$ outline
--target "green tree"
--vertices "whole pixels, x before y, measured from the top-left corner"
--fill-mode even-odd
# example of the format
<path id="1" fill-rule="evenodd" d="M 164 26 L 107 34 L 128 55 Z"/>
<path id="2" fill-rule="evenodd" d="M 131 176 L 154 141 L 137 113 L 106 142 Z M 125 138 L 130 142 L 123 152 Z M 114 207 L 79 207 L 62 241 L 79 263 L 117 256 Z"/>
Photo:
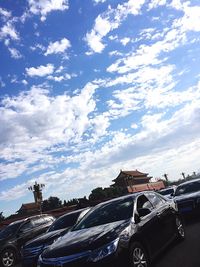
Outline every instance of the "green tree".
<path id="1" fill-rule="evenodd" d="M 99 188 L 96 188 L 92 190 L 90 195 L 89 196 L 89 200 L 102 200 L 106 198 L 106 193 L 102 187 L 97 187 Z"/>
<path id="2" fill-rule="evenodd" d="M 50 196 L 48 199 L 43 201 L 42 206 L 42 211 L 47 211 L 55 209 L 62 207 L 62 201 L 57 197 Z"/>

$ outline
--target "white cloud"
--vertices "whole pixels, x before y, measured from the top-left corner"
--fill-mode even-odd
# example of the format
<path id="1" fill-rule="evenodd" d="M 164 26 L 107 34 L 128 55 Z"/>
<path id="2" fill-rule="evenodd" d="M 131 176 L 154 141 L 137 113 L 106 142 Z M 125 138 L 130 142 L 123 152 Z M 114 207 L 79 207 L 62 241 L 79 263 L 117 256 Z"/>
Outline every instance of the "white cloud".
<path id="1" fill-rule="evenodd" d="M 6 87 L 5 86 L 5 84 L 1 76 L 0 77 L 0 88 Z"/>
<path id="2" fill-rule="evenodd" d="M 94 3 L 97 4 L 106 2 L 108 0 L 93 0 Z"/>
<path id="3" fill-rule="evenodd" d="M 138 127 L 139 126 L 135 123 L 132 123 L 131 126 L 132 129 L 137 129 Z"/>
<path id="4" fill-rule="evenodd" d="M 109 7 L 108 11 L 107 11 L 102 14 L 98 15 L 98 17 L 96 18 L 94 26 L 92 30 L 86 34 L 85 39 L 90 49 L 90 51 L 86 53 L 88 54 L 97 53 L 101 53 L 104 49 L 106 45 L 103 43 L 102 39 L 111 31 L 118 28 L 123 20 L 130 14 L 134 15 L 138 15 L 145 1 L 146 0 L 141 0 L 133 1 L 135 0 L 130 0 L 126 3 L 121 5 L 118 5 L 116 9 L 112 9 Z"/>
<path id="5" fill-rule="evenodd" d="M 68 39 L 64 38 L 62 40 L 51 43 L 53 42 L 51 42 L 48 47 L 44 55 L 46 56 L 50 54 L 60 54 L 66 52 L 67 49 L 71 47 L 70 41 Z"/>
<path id="6" fill-rule="evenodd" d="M 17 59 L 23 58 L 22 57 L 22 56 L 20 52 L 15 48 L 13 48 L 9 47 L 8 49 L 10 53 L 12 58 Z"/>
<path id="7" fill-rule="evenodd" d="M 109 52 L 109 56 L 121 56 L 124 54 L 116 50 L 113 51 Z"/>
<path id="8" fill-rule="evenodd" d="M 49 13 L 53 11 L 63 11 L 69 9 L 68 0 L 32 0 L 28 0 L 29 5 L 30 9 L 30 12 L 36 15 L 41 15 L 41 21 L 45 21 L 48 14 Z"/>
<path id="9" fill-rule="evenodd" d="M 200 6 L 190 6 L 187 4 L 185 4 L 183 9 L 185 14 L 184 15 L 182 18 L 177 20 L 175 24 L 177 26 L 181 28 L 183 32 L 184 31 L 195 31 L 199 32 L 200 30 Z"/>
<path id="10" fill-rule="evenodd" d="M 7 9 L 4 9 L 0 7 L 0 15 L 5 19 L 9 19 L 11 16 L 11 12 L 6 10 Z"/>
<path id="11" fill-rule="evenodd" d="M 52 74 L 54 71 L 54 66 L 52 64 L 48 64 L 45 66 L 41 65 L 35 68 L 35 67 L 26 68 L 26 71 L 27 75 L 31 77 L 36 76 L 42 77 Z"/>
<path id="12" fill-rule="evenodd" d="M 0 39 L 10 38 L 10 39 L 14 40 L 18 40 L 20 39 L 19 34 L 15 29 L 15 27 L 11 24 L 13 23 L 7 22 L 0 30 Z"/>
<path id="13" fill-rule="evenodd" d="M 130 38 L 126 37 L 120 40 L 120 42 L 124 45 L 122 46 L 126 46 L 131 40 Z"/>
<path id="14" fill-rule="evenodd" d="M 77 75 L 72 74 L 71 75 L 67 73 L 63 74 L 65 75 L 57 76 L 55 76 L 51 75 L 47 77 L 47 79 L 52 80 L 54 80 L 56 82 L 60 82 L 64 80 L 70 80 L 71 78 L 76 76 Z"/>
<path id="15" fill-rule="evenodd" d="M 2 174 L 1 178 L 6 179 L 13 175 L 17 176 L 25 170 L 34 163 L 41 164 L 37 161 L 45 160 L 53 166 L 53 158 L 48 154 L 46 148 L 50 149 L 57 145 L 61 145 L 66 149 L 70 148 L 69 142 L 76 143 L 82 142 L 82 137 L 83 135 L 90 125 L 89 114 L 95 110 L 96 105 L 93 96 L 98 85 L 89 82 L 81 91 L 78 95 L 71 97 L 65 94 L 54 97 L 49 96 L 49 92 L 45 89 L 34 87 L 29 92 L 22 92 L 18 97 L 5 97 L 1 103 L 0 116 L 0 149 L 0 158 L 14 162 L 14 160 L 20 161 L 18 164 L 18 173 L 14 171 L 16 167 L 15 163 L 11 163 L 8 168 L 3 164 L 0 170 Z"/>
<path id="16" fill-rule="evenodd" d="M 28 85 L 28 82 L 24 79 L 23 78 L 22 82 L 24 85 Z"/>
<path id="17" fill-rule="evenodd" d="M 166 5 L 167 1 L 168 0 L 151 0 L 149 4 L 149 9 L 158 8 L 156 7 L 161 6 Z"/>

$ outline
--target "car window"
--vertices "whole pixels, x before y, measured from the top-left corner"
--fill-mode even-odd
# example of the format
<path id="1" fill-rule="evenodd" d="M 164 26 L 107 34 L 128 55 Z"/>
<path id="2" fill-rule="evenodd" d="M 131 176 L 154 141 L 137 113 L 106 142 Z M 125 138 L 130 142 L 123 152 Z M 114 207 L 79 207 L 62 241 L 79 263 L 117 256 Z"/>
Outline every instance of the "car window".
<path id="1" fill-rule="evenodd" d="M 88 212 L 84 218 L 75 226 L 73 230 L 78 230 L 92 227 L 109 223 L 117 221 L 130 219 L 133 215 L 133 198 L 125 198 L 127 199 L 118 200 L 106 203 L 102 205 L 98 206 L 92 210 Z"/>
<path id="2" fill-rule="evenodd" d="M 6 238 L 10 236 L 11 236 L 16 233 L 16 232 L 20 226 L 21 223 L 14 223 L 16 224 L 11 224 L 4 228 L 0 233 L 0 239 Z"/>
<path id="3" fill-rule="evenodd" d="M 20 232 L 26 232 L 32 230 L 33 226 L 32 222 L 30 221 L 29 221 L 22 225 L 21 229 L 20 227 Z"/>
<path id="4" fill-rule="evenodd" d="M 33 226 L 36 227 L 40 226 L 41 225 L 46 223 L 43 217 L 39 217 L 41 218 L 33 219 L 32 222 Z"/>
<path id="5" fill-rule="evenodd" d="M 174 193 L 174 189 L 170 188 L 172 189 L 168 189 L 159 191 L 159 194 L 165 195 L 169 195 L 173 193 Z"/>
<path id="6" fill-rule="evenodd" d="M 200 181 L 195 181 L 197 182 L 191 182 L 191 183 L 178 186 L 175 192 L 175 196 L 181 195 L 184 194 L 191 193 L 195 192 L 200 191 Z"/>
<path id="7" fill-rule="evenodd" d="M 81 212 L 78 212 L 74 213 L 66 215 L 65 216 L 58 219 L 53 223 L 49 229 L 49 232 L 57 230 L 66 228 L 71 227 L 76 223 L 79 216 Z"/>
<path id="8" fill-rule="evenodd" d="M 160 197 L 156 194 L 152 193 L 148 193 L 147 196 L 148 198 L 155 208 L 157 208 L 161 206 L 165 203 L 165 200 Z"/>
<path id="9" fill-rule="evenodd" d="M 77 220 L 78 223 L 85 215 L 86 215 L 89 210 L 90 209 L 85 209 L 87 210 L 82 211 L 79 216 Z"/>
<path id="10" fill-rule="evenodd" d="M 141 209 L 142 208 L 148 208 L 150 210 L 154 209 L 153 208 L 152 204 L 151 203 L 147 198 L 145 195 L 142 195 L 138 197 L 137 202 L 137 210 Z"/>
<path id="11" fill-rule="evenodd" d="M 46 223 L 50 223 L 54 221 L 55 219 L 52 217 L 47 216 L 43 218 L 45 222 Z"/>

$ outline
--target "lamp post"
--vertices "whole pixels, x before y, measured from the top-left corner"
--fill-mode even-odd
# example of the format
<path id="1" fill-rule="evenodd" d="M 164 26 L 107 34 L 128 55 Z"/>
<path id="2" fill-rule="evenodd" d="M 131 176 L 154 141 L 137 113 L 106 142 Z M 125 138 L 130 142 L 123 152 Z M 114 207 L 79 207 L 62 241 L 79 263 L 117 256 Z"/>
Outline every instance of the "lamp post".
<path id="1" fill-rule="evenodd" d="M 28 190 L 33 192 L 35 203 L 39 204 L 40 208 L 40 213 L 42 213 L 41 205 L 42 203 L 42 191 L 45 186 L 45 184 L 38 184 L 36 181 L 35 184 L 32 186 L 28 187 Z"/>
<path id="2" fill-rule="evenodd" d="M 169 183 L 168 174 L 164 173 L 166 174 L 163 175 L 166 181 L 168 187 Z"/>

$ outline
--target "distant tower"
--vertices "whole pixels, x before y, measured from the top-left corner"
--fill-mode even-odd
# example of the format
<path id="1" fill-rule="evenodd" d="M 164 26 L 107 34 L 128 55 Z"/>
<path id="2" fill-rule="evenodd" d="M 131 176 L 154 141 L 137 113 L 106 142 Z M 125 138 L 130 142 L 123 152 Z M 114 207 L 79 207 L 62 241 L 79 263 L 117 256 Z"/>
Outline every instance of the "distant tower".
<path id="1" fill-rule="evenodd" d="M 169 182 L 168 178 L 168 174 L 164 173 L 166 174 L 163 175 L 167 183 Z"/>
<path id="2" fill-rule="evenodd" d="M 29 187 L 28 189 L 33 192 L 35 203 L 37 203 L 41 204 L 43 198 L 42 197 L 42 189 L 46 186 L 43 184 L 38 184 L 36 181 L 34 185 Z"/>
<path id="3" fill-rule="evenodd" d="M 186 180 L 185 173 L 183 172 L 180 174 L 182 175 L 184 180 Z"/>

